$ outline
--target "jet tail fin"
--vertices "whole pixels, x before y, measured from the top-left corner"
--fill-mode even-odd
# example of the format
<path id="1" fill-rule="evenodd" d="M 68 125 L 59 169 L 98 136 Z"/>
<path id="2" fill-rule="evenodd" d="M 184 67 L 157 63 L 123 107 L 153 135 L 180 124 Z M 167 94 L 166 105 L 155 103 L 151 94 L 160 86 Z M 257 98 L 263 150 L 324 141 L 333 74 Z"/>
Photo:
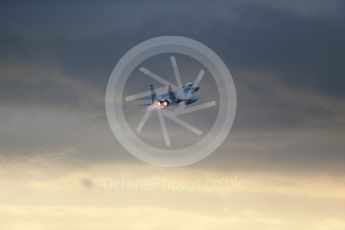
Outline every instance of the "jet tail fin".
<path id="1" fill-rule="evenodd" d="M 153 104 L 154 100 L 155 102 L 157 98 L 157 95 L 154 88 L 152 84 L 150 86 L 151 94 L 151 98 Z"/>
<path id="2" fill-rule="evenodd" d="M 173 92 L 171 87 L 169 84 L 168 89 L 168 96 L 171 101 L 175 102 L 176 101 L 176 97 L 174 92 Z"/>

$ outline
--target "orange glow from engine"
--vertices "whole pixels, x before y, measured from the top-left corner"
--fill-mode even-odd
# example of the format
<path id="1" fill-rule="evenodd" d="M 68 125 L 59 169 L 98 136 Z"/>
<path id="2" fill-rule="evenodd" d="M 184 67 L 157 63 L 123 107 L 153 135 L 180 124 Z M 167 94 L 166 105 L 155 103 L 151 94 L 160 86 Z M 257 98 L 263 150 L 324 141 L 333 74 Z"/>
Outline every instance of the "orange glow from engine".
<path id="1" fill-rule="evenodd" d="M 157 100 L 153 102 L 151 106 L 149 106 L 149 109 L 157 110 L 160 109 L 165 108 L 169 106 L 169 102 L 167 101 L 161 101 Z"/>

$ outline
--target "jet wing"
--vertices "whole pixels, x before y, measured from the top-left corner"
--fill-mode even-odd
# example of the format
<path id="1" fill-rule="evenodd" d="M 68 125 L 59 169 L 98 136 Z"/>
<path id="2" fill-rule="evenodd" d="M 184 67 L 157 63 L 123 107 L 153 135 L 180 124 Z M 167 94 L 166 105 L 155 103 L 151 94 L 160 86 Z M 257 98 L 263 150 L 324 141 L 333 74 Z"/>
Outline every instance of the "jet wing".
<path id="1" fill-rule="evenodd" d="M 134 99 L 136 100 L 149 100 L 150 99 L 151 101 L 151 95 L 147 96 Z"/>
<path id="2" fill-rule="evenodd" d="M 167 93 L 157 96 L 160 100 L 161 99 L 169 98 L 169 97 L 168 93 Z M 151 100 L 151 95 L 143 97 L 140 98 L 135 99 L 137 100 Z"/>
<path id="3" fill-rule="evenodd" d="M 192 99 L 190 98 L 194 95 L 190 93 L 185 93 L 182 91 L 177 91 L 176 93 L 176 97 L 181 100 L 185 100 Z"/>

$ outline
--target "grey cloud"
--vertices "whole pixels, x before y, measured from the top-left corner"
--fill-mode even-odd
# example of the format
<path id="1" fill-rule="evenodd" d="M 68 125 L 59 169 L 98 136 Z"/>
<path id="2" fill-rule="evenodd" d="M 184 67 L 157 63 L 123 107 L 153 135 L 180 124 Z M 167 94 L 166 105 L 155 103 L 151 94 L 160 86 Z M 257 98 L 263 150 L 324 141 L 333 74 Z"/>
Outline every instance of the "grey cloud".
<path id="1" fill-rule="evenodd" d="M 322 1 L 248 1 L 226 1 L 218 4 L 208 3 L 203 4 L 175 2 L 144 4 L 119 2 L 114 4 L 95 5 L 90 3 L 80 4 L 54 4 L 12 5 L 3 8 L 3 26 L 1 51 L 3 58 L 26 62 L 34 60 L 39 63 L 48 58 L 53 65 L 59 64 L 62 70 L 69 74 L 89 81 L 103 88 L 116 61 L 129 49 L 136 44 L 149 38 L 162 35 L 181 35 L 197 39 L 214 49 L 231 67 L 235 76 L 240 77 L 243 71 L 274 71 L 283 83 L 293 88 L 297 87 L 315 90 L 320 93 L 343 97 L 344 87 L 342 65 L 344 45 L 344 17 L 340 13 L 344 7 L 341 2 L 333 0 L 326 3 Z M 311 11 L 312 17 L 298 17 L 305 11 Z"/>
<path id="2" fill-rule="evenodd" d="M 343 107 L 340 100 L 334 105 L 332 105 L 336 100 L 298 89 L 292 89 L 280 83 L 274 75 L 256 72 L 242 75 L 242 79 L 238 83 L 238 104 L 237 117 L 235 125 L 236 129 L 249 131 L 254 130 L 265 130 L 294 128 L 318 126 L 336 124 L 341 125 L 336 118 L 338 113 L 342 113 Z M 343 123 L 345 119 L 341 119 Z"/>
<path id="3" fill-rule="evenodd" d="M 304 18 L 313 17 L 333 17 L 340 13 L 339 7 L 342 3 L 338 0 L 322 1 L 324 0 L 293 0 L 289 1 L 279 0 L 246 0 L 244 1 L 238 1 L 238 4 L 254 4 L 261 5 L 270 9 L 276 10 L 282 12 L 286 12 L 291 14 L 297 16 Z"/>
<path id="4" fill-rule="evenodd" d="M 144 3 L 137 1 L 129 3 L 124 1 L 99 5 L 91 3 L 44 3 L 38 1 L 34 4 L 16 3 L 3 4 L 0 10 L 0 55 L 1 147 L 4 152 L 17 153 L 26 148 L 33 149 L 40 147 L 55 149 L 62 146 L 75 148 L 84 153 L 83 158 L 90 162 L 111 160 L 130 162 L 139 162 L 128 155 L 113 137 L 106 120 L 104 109 L 105 86 L 114 65 L 126 51 L 143 40 L 162 35 L 180 35 L 198 40 L 211 48 L 220 55 L 232 71 L 238 91 L 238 114 L 229 140 L 212 156 L 198 166 L 232 168 L 241 167 L 251 169 L 280 168 L 302 168 L 304 163 L 312 161 L 311 171 L 322 169 L 322 162 L 328 162 L 327 169 L 331 171 L 334 165 L 340 165 L 344 158 L 341 152 L 344 126 L 343 111 L 344 85 L 343 70 L 345 30 L 345 18 L 343 14 L 344 4 L 339 1 L 281 1 L 265 1 L 248 0 L 244 1 L 208 2 L 160 2 Z M 326 138 L 323 130 L 336 133 L 336 137 Z M 311 131 L 302 136 L 303 130 L 315 130 L 315 137 Z M 300 140 L 292 139 L 298 133 Z M 290 139 L 291 143 L 283 142 Z M 329 154 L 324 154 L 329 149 Z"/>
<path id="5" fill-rule="evenodd" d="M 48 105 L 53 104 L 61 106 L 94 107 L 101 107 L 103 110 L 104 97 L 104 93 L 101 88 L 90 83 L 75 76 L 68 75 L 56 66 L 50 65 L 43 63 L 39 64 L 30 62 L 23 64 L 9 62 L 0 64 L 1 67 L 0 72 L 1 79 L 0 92 L 0 102 L 3 104 L 11 104 L 32 105 L 43 104 Z"/>

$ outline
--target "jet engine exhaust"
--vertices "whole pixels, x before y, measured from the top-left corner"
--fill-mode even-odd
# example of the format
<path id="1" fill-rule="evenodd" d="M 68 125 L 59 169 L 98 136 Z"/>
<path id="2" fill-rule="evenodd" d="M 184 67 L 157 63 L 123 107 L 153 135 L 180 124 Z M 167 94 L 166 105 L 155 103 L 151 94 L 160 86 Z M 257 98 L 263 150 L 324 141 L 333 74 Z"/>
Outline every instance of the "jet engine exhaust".
<path id="1" fill-rule="evenodd" d="M 154 102 L 150 105 L 148 107 L 149 110 L 156 110 L 163 109 L 169 106 L 170 103 L 166 100 L 162 100 L 164 101 L 156 101 Z"/>

